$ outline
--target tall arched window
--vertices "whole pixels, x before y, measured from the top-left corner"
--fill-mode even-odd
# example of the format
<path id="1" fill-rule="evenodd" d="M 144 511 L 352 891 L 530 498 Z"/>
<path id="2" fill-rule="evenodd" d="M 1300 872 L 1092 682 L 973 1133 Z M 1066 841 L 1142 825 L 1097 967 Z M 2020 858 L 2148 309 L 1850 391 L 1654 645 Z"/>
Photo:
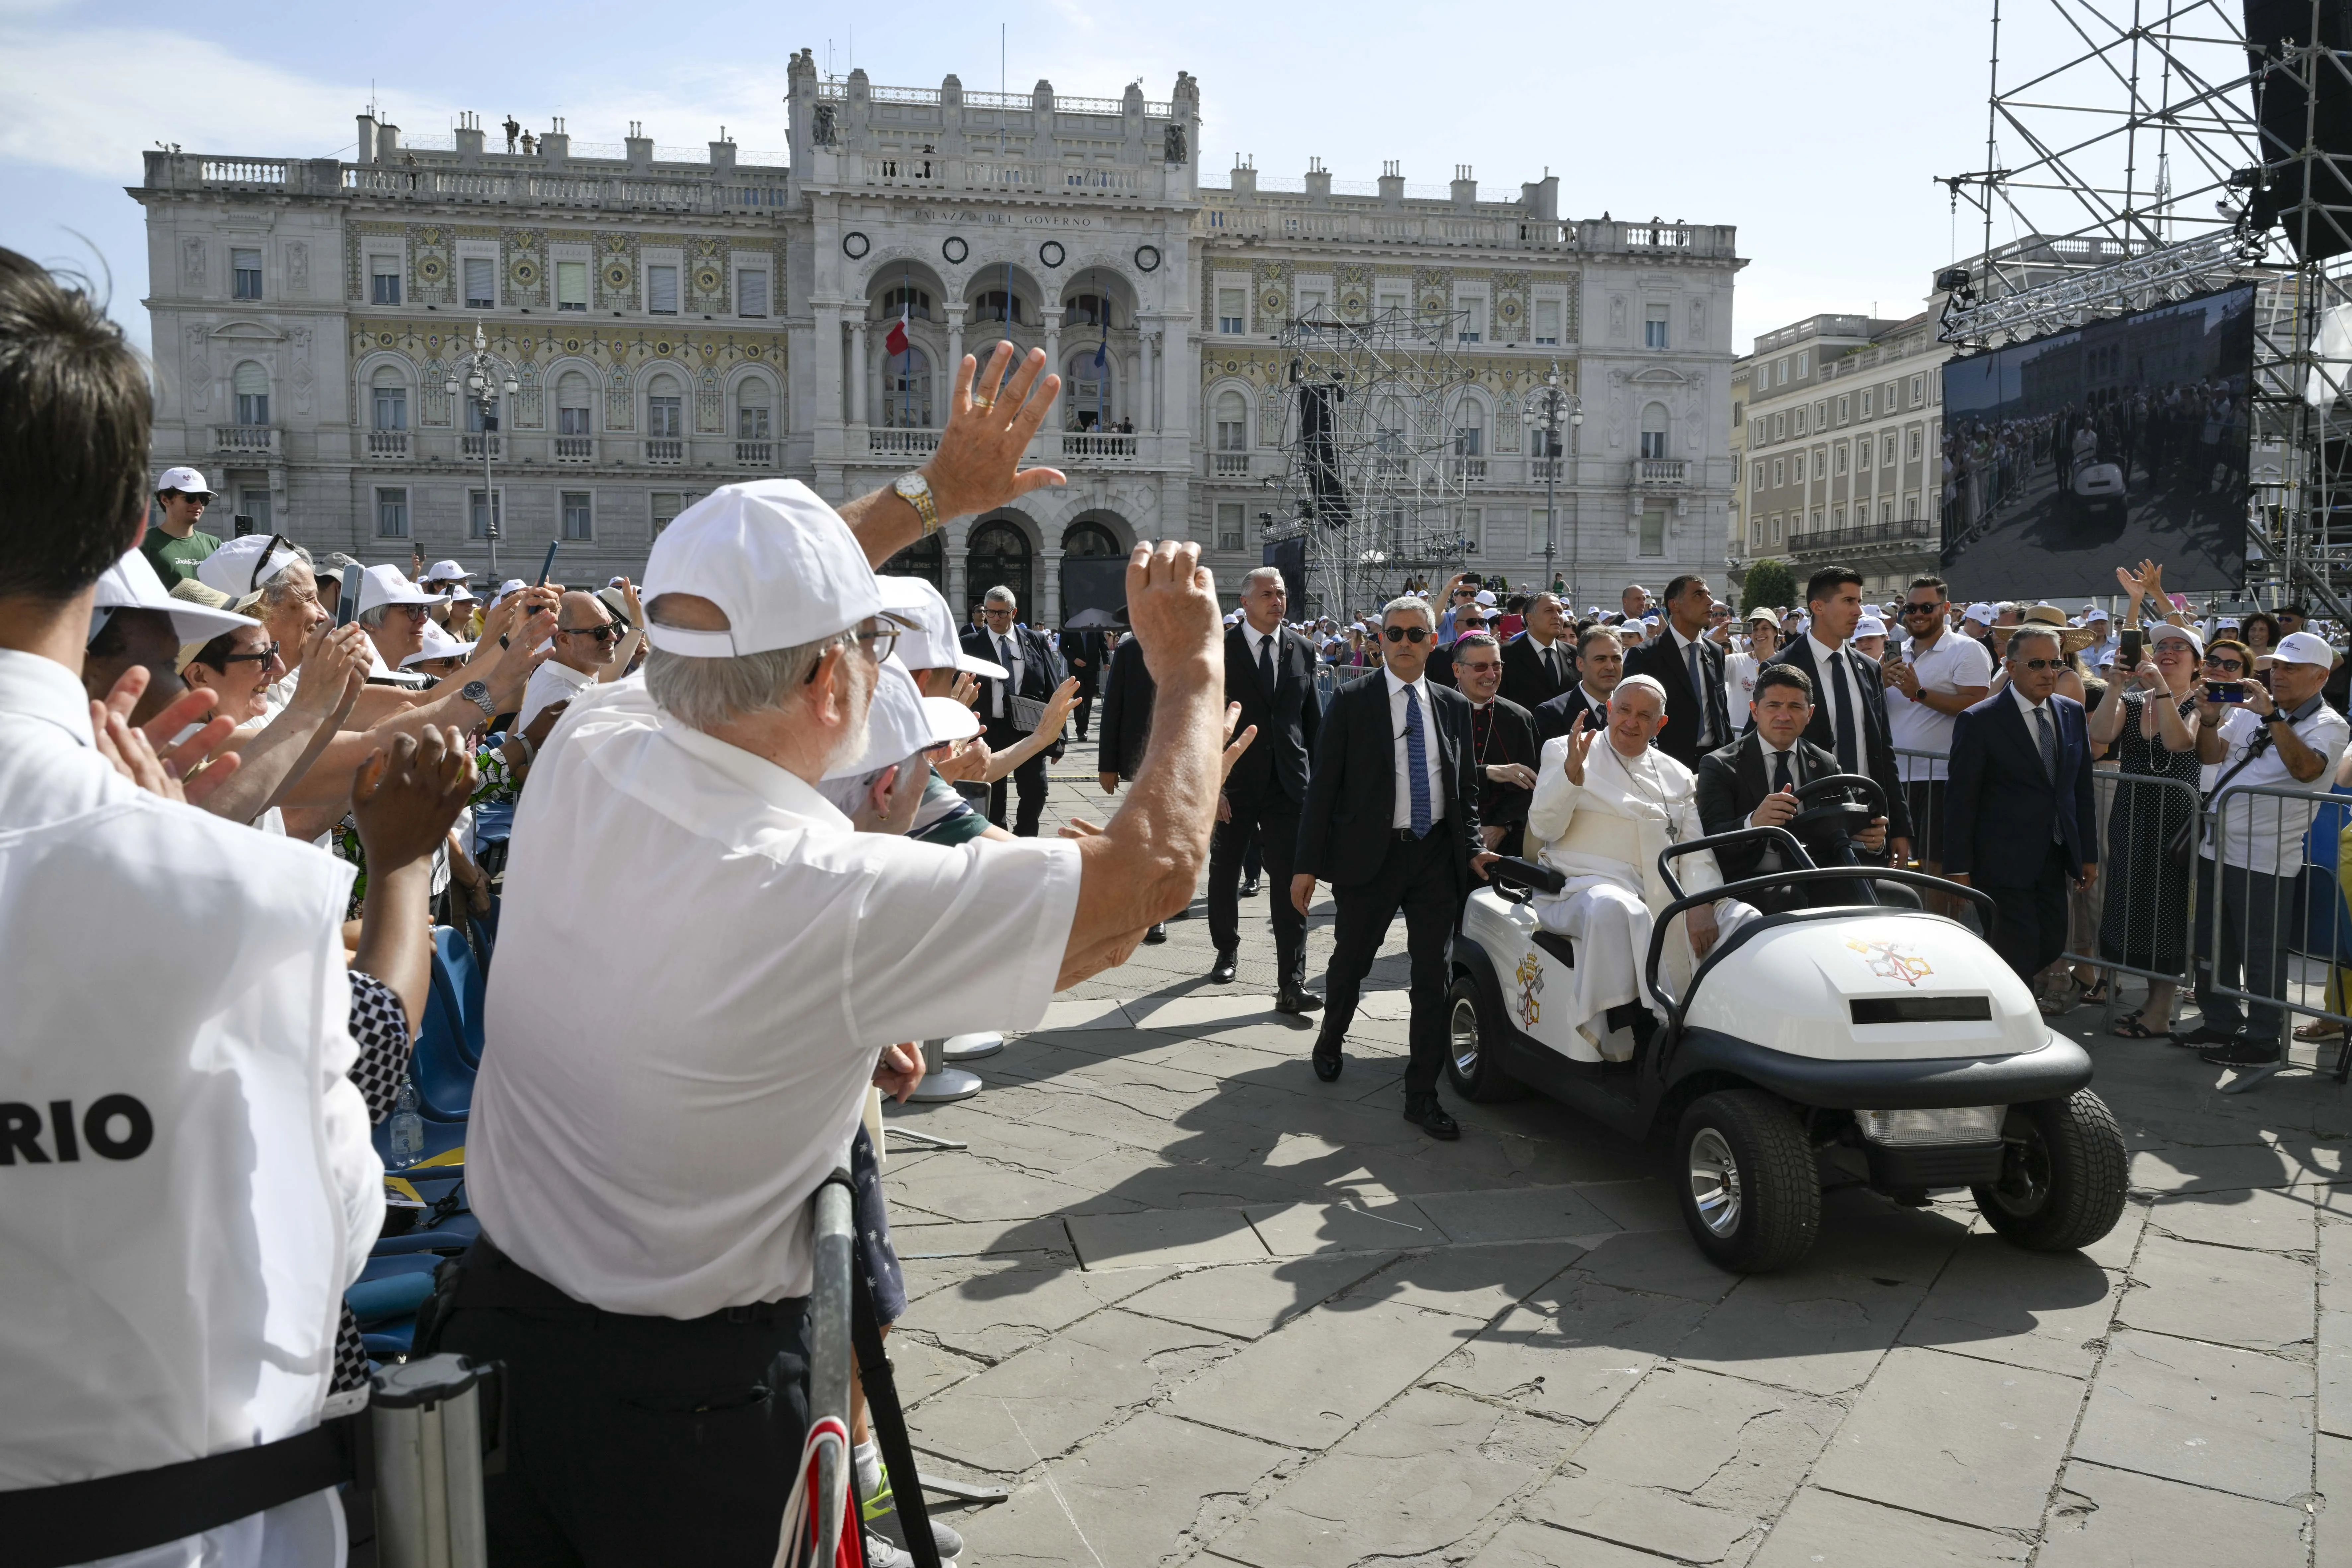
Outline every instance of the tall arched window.
<path id="1" fill-rule="evenodd" d="M 767 441 L 772 439 L 772 417 L 770 385 L 763 377 L 752 376 L 742 382 L 737 391 L 738 439 L 747 441 Z"/>
<path id="2" fill-rule="evenodd" d="M 925 429 L 932 427 L 931 374 L 927 355 L 920 347 L 911 345 L 902 353 L 886 355 L 882 364 L 883 423 L 887 427 Z"/>
<path id="3" fill-rule="evenodd" d="M 587 377 L 575 370 L 562 375 L 557 388 L 558 437 L 585 438 L 591 435 L 592 390 Z"/>
<path id="4" fill-rule="evenodd" d="M 232 385 L 237 423 L 242 426 L 266 426 L 270 423 L 268 378 L 266 370 L 257 362 L 248 361 L 238 363 L 233 374 Z"/>
<path id="5" fill-rule="evenodd" d="M 1465 396 L 1457 406 L 1455 414 L 1454 451 L 1456 456 L 1469 458 L 1483 456 L 1485 430 L 1483 405 L 1474 397 Z"/>
<path id="6" fill-rule="evenodd" d="M 1640 456 L 1645 459 L 1662 459 L 1667 457 L 1668 414 L 1664 405 L 1654 402 L 1646 405 L 1642 413 L 1640 434 Z"/>
<path id="7" fill-rule="evenodd" d="M 1218 395 L 1214 415 L 1216 450 L 1223 452 L 1242 452 L 1247 447 L 1247 401 L 1237 389 L 1228 389 Z"/>
<path id="8" fill-rule="evenodd" d="M 980 324 L 989 322 L 1025 324 L 1021 299 L 1001 289 L 983 291 L 973 300 L 970 320 L 975 328 Z"/>
<path id="9" fill-rule="evenodd" d="M 386 364 L 374 373 L 372 383 L 373 428 L 378 431 L 405 431 L 408 427 L 407 389 L 405 380 L 395 368 Z"/>
<path id="10" fill-rule="evenodd" d="M 682 393 L 678 383 L 668 374 L 658 374 L 648 383 L 647 409 L 648 421 L 646 433 L 648 437 L 667 439 L 681 438 L 683 434 Z"/>
<path id="11" fill-rule="evenodd" d="M 1114 536 L 1108 529 L 1097 521 L 1085 521 L 1072 525 L 1066 532 L 1063 542 L 1064 558 L 1124 558 L 1126 552 L 1120 550 Z"/>
<path id="12" fill-rule="evenodd" d="M 898 320 L 903 313 L 907 319 L 928 321 L 932 320 L 930 299 L 926 291 L 914 287 L 902 285 L 890 289 L 882 296 L 879 313 L 881 319 L 891 321 Z"/>
<path id="13" fill-rule="evenodd" d="M 989 588 L 1003 584 L 1016 595 L 1021 619 L 1034 621 L 1030 578 L 1032 558 L 1026 533 L 1015 523 L 1000 519 L 979 524 L 971 532 L 966 578 L 970 609 L 979 605 Z"/>

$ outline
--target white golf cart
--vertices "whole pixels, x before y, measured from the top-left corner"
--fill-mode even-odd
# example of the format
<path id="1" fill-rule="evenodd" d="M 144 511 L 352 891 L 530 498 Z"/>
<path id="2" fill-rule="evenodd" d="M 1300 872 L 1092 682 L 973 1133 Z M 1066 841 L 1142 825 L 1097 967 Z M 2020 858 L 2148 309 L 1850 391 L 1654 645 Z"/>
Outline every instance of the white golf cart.
<path id="1" fill-rule="evenodd" d="M 1808 1252 L 1821 1226 L 1822 1152 L 1851 1151 L 1872 1188 L 1916 1204 L 1931 1189 L 1967 1186 L 1990 1226 L 2017 1245 L 2040 1252 L 2074 1249 L 2102 1237 L 2119 1219 L 2125 1197 L 2126 1147 L 2109 1110 L 2091 1090 L 2088 1053 L 2049 1029 L 2028 988 L 1981 939 L 1952 918 L 1877 902 L 1874 884 L 1892 882 L 1974 900 L 1990 922 L 1994 906 L 1984 893 L 1922 873 L 1876 868 L 1854 875 L 1850 837 L 1885 809 L 1874 780 L 1836 774 L 1799 790 L 1801 814 L 1785 828 L 1749 828 L 1668 847 L 1660 863 L 1674 900 L 1657 918 L 1643 977 L 1665 1020 L 1636 1045 L 1623 1030 L 1596 1044 L 1545 996 L 1565 996 L 1577 958 L 1570 940 L 1540 930 L 1530 900 L 1564 887 L 1559 872 L 1519 859 L 1499 861 L 1469 901 L 1452 963 L 1449 1078 L 1465 1100 L 1496 1102 L 1538 1089 L 1636 1138 L 1671 1130 L 1682 1211 L 1698 1247 L 1721 1267 L 1749 1273 L 1788 1266 Z M 1826 884 L 1853 901 L 1759 916 L 1715 946 L 1678 997 L 1660 984 L 1660 958 L 1672 922 L 1690 907 L 1757 889 Z M 1675 858 L 1759 837 L 1780 847 L 1782 868 L 1686 897 L 1671 871 Z M 1818 866 L 1801 835 L 1844 863 Z"/>

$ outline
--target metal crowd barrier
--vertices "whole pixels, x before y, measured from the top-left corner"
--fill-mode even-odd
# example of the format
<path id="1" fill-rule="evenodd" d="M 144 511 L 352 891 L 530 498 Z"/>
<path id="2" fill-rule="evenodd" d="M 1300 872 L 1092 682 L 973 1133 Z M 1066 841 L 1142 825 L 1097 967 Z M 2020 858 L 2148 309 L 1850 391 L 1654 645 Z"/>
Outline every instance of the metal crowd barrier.
<path id="1" fill-rule="evenodd" d="M 2230 784 L 2208 808 L 2206 849 L 2198 865 L 2200 914 L 2197 929 L 2197 978 L 2200 996 L 2225 999 L 2252 1017 L 2256 1009 L 2275 1015 L 2283 1048 L 2294 1044 L 2285 1032 L 2295 1016 L 2332 1022 L 2340 1033 L 2352 1030 L 2352 914 L 2348 914 L 2341 851 L 2352 795 L 2306 788 Z M 2352 1044 L 2339 1043 L 2332 1075 L 2340 1085 L 2352 1076 Z M 2246 1074 L 2245 1088 L 2270 1075 Z"/>
<path id="2" fill-rule="evenodd" d="M 839 1419 L 845 1431 L 851 1425 L 851 1389 L 856 1363 L 852 1346 L 852 1303 L 855 1223 L 852 1184 L 845 1171 L 820 1187 L 814 1200 L 814 1279 L 806 1321 L 809 1358 L 809 1406 L 812 1426 L 829 1415 Z M 809 1562 L 833 1568 L 844 1530 L 857 1528 L 854 1521 L 845 1517 L 842 1500 L 849 1491 L 843 1468 L 850 1460 L 846 1451 L 828 1446 L 818 1449 L 819 1492 L 816 1511 L 817 1550 Z"/>

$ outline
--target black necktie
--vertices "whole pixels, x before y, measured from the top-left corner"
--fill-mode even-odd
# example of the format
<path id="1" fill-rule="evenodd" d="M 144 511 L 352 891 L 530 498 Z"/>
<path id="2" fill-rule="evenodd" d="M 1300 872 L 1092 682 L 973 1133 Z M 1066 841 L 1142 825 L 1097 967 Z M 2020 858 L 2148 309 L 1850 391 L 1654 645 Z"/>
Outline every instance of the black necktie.
<path id="1" fill-rule="evenodd" d="M 1782 751 L 1775 754 L 1772 792 L 1777 793 L 1792 788 L 1790 751 Z"/>
<path id="2" fill-rule="evenodd" d="M 1272 636 L 1263 636 L 1258 640 L 1258 673 L 1269 700 L 1275 693 L 1276 678 L 1272 648 Z"/>
<path id="3" fill-rule="evenodd" d="M 1832 689 L 1835 746 L 1841 771 L 1849 773 L 1859 773 L 1857 717 L 1853 710 L 1853 700 L 1843 676 L 1845 672 L 1845 655 L 1841 651 L 1830 655 L 1830 684 Z"/>

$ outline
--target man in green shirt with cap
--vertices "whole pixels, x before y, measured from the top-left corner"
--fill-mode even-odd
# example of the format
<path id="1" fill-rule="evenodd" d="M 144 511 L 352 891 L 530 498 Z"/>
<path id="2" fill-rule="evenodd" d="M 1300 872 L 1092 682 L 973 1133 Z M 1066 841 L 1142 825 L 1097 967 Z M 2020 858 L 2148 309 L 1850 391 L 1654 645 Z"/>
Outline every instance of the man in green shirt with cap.
<path id="1" fill-rule="evenodd" d="M 158 482 L 157 500 L 162 515 L 159 523 L 146 531 L 139 547 L 167 588 L 182 580 L 194 578 L 198 564 L 220 547 L 222 540 L 195 527 L 215 494 L 200 471 L 185 466 L 166 469 Z"/>

